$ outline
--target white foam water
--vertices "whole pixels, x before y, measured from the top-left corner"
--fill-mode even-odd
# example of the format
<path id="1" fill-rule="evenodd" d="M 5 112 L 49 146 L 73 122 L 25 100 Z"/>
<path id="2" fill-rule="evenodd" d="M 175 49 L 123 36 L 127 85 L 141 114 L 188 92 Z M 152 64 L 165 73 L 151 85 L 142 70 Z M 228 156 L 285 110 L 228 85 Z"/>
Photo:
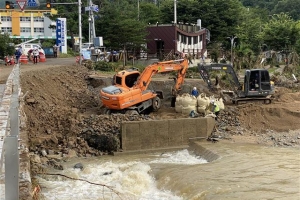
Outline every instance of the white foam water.
<path id="1" fill-rule="evenodd" d="M 81 171 L 80 169 L 69 168 L 62 171 L 62 174 L 77 179 L 81 179 L 101 185 L 92 184 L 82 181 L 69 179 L 62 176 L 55 176 L 39 177 L 38 179 L 42 188 L 42 192 L 44 199 L 51 200 L 59 199 L 68 200 L 78 199 L 87 200 L 91 199 L 95 200 L 100 199 L 106 199 L 151 200 L 180 200 L 183 198 L 176 195 L 169 191 L 161 190 L 157 188 L 155 179 L 151 176 L 149 172 L 151 169 L 150 164 L 154 163 L 157 164 L 163 163 L 174 164 L 188 164 L 190 165 L 206 163 L 203 159 L 189 154 L 187 150 L 183 150 L 181 151 L 155 155 L 155 157 L 149 161 L 148 159 L 135 161 L 124 161 L 111 162 L 113 161 L 104 162 L 100 159 L 86 164 L 82 162 L 85 168 Z"/>

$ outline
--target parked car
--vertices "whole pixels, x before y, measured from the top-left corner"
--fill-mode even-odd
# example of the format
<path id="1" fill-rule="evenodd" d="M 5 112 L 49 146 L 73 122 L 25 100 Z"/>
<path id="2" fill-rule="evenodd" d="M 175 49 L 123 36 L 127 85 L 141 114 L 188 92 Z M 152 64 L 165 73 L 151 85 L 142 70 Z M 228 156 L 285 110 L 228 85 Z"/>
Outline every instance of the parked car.
<path id="1" fill-rule="evenodd" d="M 39 52 L 43 53 L 44 55 L 45 53 L 41 46 L 39 45 L 41 44 L 35 43 L 24 43 L 26 44 L 21 44 L 16 47 L 17 48 L 19 48 L 20 45 L 22 48 L 22 53 L 26 55 L 28 55 L 28 51 L 33 50 L 35 47 L 39 49 Z"/>

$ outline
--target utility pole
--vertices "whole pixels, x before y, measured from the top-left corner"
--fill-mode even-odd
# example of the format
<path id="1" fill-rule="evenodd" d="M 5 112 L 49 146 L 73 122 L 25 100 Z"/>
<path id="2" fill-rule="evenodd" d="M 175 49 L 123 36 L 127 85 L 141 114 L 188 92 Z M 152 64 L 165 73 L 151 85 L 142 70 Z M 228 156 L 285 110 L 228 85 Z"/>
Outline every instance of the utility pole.
<path id="1" fill-rule="evenodd" d="M 89 23 L 89 43 L 94 43 L 94 39 L 96 36 L 95 31 L 94 16 L 93 11 L 95 10 L 92 10 L 92 9 L 94 5 L 92 1 L 93 0 L 88 0 L 89 14 L 89 19 L 88 17 Z"/>
<path id="2" fill-rule="evenodd" d="M 80 51 L 79 55 L 80 53 L 79 58 L 79 63 L 81 66 L 82 62 L 82 58 L 81 54 L 82 48 L 82 25 L 81 20 L 82 22 L 81 17 L 81 10 L 82 4 L 81 0 L 78 0 L 78 14 L 79 30 L 79 53 Z"/>
<path id="3" fill-rule="evenodd" d="M 234 40 L 238 37 L 234 36 L 230 36 L 232 37 L 226 37 L 230 39 L 231 43 L 231 63 L 233 67 L 233 50 Z"/>
<path id="4" fill-rule="evenodd" d="M 174 0 L 174 23 L 176 26 L 177 22 L 177 0 Z"/>

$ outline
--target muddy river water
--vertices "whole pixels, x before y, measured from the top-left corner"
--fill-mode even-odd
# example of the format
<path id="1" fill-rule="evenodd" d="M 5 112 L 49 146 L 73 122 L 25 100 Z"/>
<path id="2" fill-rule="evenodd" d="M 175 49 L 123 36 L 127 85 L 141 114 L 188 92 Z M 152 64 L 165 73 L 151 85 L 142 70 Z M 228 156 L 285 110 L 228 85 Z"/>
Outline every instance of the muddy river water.
<path id="1" fill-rule="evenodd" d="M 274 199 L 283 200 L 300 200 L 300 152 L 299 148 L 289 148 L 269 147 L 247 144 L 235 144 L 219 142 L 220 143 L 205 143 L 202 145 L 221 156 L 216 160 L 209 162 L 186 150 L 180 150 L 172 152 L 116 156 L 106 156 L 95 158 L 77 158 L 74 160 L 70 160 L 64 164 L 65 170 L 61 171 L 54 171 L 50 173 L 60 173 L 76 179 L 83 179 L 93 183 L 102 184 L 102 186 L 89 183 L 77 180 L 73 180 L 60 176 L 47 176 L 39 178 L 44 199 L 62 199 L 66 200 L 70 199 L 100 199 L 165 200 L 200 200 L 204 199 L 211 200 L 235 199 L 252 200 Z M 83 170 L 73 168 L 74 164 L 81 162 L 84 166 Z"/>

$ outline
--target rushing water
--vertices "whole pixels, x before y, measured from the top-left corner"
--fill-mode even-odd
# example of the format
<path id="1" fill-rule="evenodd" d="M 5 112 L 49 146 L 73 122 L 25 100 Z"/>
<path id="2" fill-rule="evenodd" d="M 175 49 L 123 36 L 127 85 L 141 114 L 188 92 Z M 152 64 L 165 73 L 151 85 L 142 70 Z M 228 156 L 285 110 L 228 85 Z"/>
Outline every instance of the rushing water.
<path id="1" fill-rule="evenodd" d="M 94 200 L 98 199 L 159 200 L 188 200 L 205 199 L 209 200 L 236 199 L 273 199 L 300 200 L 300 155 L 299 149 L 291 148 L 277 148 L 249 145 L 223 144 L 219 143 L 212 146 L 221 157 L 219 159 L 209 163 L 185 150 L 174 152 L 159 154 L 146 154 L 109 157 L 103 157 L 71 160 L 65 164 L 65 170 L 56 172 L 78 179 L 83 179 L 103 186 L 97 185 L 77 180 L 73 180 L 60 176 L 47 176 L 39 178 L 42 189 L 42 193 L 46 199 L 79 199 Z M 77 162 L 81 162 L 84 166 L 83 170 L 72 168 Z"/>

